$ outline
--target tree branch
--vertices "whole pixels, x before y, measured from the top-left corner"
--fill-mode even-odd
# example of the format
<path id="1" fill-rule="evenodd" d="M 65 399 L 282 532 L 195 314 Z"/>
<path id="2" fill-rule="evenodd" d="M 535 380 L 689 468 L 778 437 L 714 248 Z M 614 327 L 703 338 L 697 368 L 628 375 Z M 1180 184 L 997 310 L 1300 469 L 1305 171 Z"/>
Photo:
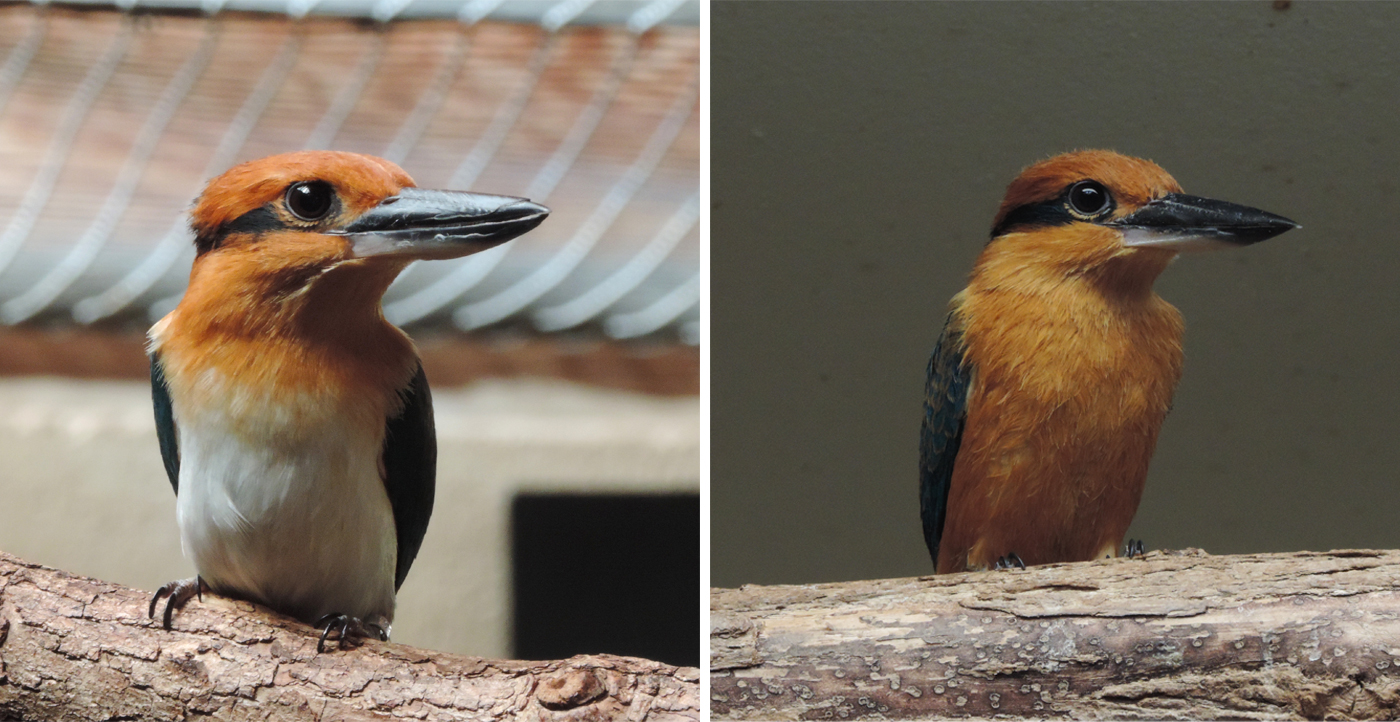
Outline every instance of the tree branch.
<path id="1" fill-rule="evenodd" d="M 209 715 L 227 719 L 270 720 L 351 720 L 396 717 L 437 720 L 517 718 L 542 721 L 622 719 L 655 722 L 699 719 L 699 671 L 637 659 L 600 655 L 545 662 L 501 661 L 460 656 L 371 641 L 356 649 L 316 654 L 317 633 L 308 626 L 255 605 L 207 596 L 180 611 L 173 632 L 146 618 L 149 593 L 30 564 L 0 552 L 0 719 L 45 720 L 177 719 Z"/>
<path id="2" fill-rule="evenodd" d="M 710 700 L 715 718 L 782 719 L 906 718 L 939 716 L 1193 719 L 1386 718 L 1400 717 L 1400 551 L 1376 551 L 1218 556 L 1188 550 L 1150 553 L 1146 558 L 1052 565 L 1021 570 L 849 583 L 711 590 Z"/>

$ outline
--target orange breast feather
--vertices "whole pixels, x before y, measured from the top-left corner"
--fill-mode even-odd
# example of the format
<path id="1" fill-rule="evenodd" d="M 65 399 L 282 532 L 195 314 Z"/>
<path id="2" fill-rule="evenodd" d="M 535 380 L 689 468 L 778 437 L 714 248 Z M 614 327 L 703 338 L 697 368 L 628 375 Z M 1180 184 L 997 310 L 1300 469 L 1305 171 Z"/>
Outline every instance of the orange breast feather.
<path id="1" fill-rule="evenodd" d="M 179 307 L 152 329 L 152 347 L 161 360 L 175 400 L 177 417 L 202 410 L 225 411 L 242 420 L 248 434 L 295 433 L 298 428 L 319 428 L 333 414 L 346 422 L 382 426 L 388 415 L 398 412 L 398 391 L 406 387 L 417 367 L 417 355 L 408 336 L 385 320 L 378 306 L 383 292 L 401 268 L 349 260 L 319 274 L 314 280 L 293 282 L 285 275 L 299 273 L 296 264 L 272 261 L 252 249 L 247 254 L 220 252 L 197 262 L 188 292 Z"/>
<path id="2" fill-rule="evenodd" d="M 969 286 L 953 303 L 964 327 L 965 361 L 974 368 L 964 435 L 950 485 L 948 515 L 938 559 L 938 572 L 988 568 L 1001 556 L 1015 552 L 1028 564 L 1099 557 L 1112 552 L 1122 539 L 1138 505 L 1157 435 L 1181 372 L 1182 322 L 1178 311 L 1134 279 L 1034 274 L 1035 265 L 984 257 Z M 1144 268 L 1118 267 L 1117 274 L 1159 273 L 1170 257 L 1148 257 Z"/>

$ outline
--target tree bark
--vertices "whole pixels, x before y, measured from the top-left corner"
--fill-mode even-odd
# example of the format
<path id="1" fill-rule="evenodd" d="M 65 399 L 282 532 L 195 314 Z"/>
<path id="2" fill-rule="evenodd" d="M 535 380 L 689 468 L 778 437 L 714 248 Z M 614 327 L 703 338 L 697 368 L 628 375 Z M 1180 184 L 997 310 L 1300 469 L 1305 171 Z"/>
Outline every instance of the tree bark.
<path id="1" fill-rule="evenodd" d="M 710 703 L 715 719 L 826 719 L 940 717 L 1045 717 L 1150 719 L 1397 719 L 1400 709 L 1400 550 L 1218 556 L 1188 550 L 1150 553 L 1144 558 L 1052 565 L 1019 570 L 833 584 L 714 589 L 711 595 Z"/>
<path id="2" fill-rule="evenodd" d="M 146 618 L 149 593 L 30 564 L 0 552 L 0 720 L 42 720 L 185 719 L 204 716 L 241 720 L 346 720 L 404 718 L 427 720 L 519 719 L 545 722 L 617 719 L 660 722 L 699 719 L 699 671 L 638 659 L 601 655 L 542 662 L 485 660 L 372 641 L 354 649 L 316 653 L 318 633 L 307 625 L 254 605 L 205 595 L 203 601 L 193 600 L 177 614 L 173 632 Z"/>

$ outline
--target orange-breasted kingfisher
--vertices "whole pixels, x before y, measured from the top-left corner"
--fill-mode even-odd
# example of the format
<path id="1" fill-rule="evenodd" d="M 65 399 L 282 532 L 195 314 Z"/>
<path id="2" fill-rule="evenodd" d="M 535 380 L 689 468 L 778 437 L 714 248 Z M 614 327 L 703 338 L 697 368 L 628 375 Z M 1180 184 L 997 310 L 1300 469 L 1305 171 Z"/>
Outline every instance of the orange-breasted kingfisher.
<path id="1" fill-rule="evenodd" d="M 196 252 L 188 287 L 179 305 L 148 332 L 152 387 L 159 446 L 174 490 L 182 548 L 197 569 L 197 578 L 168 583 L 151 600 L 149 614 L 168 596 L 162 622 L 170 629 L 172 612 L 202 590 L 258 603 L 323 629 L 318 651 L 334 629 L 341 646 L 368 635 L 388 640 L 397 593 L 424 539 L 434 500 L 436 441 L 429 385 L 410 337 L 383 318 L 380 300 L 391 282 L 413 260 L 456 258 L 497 246 L 538 226 L 549 210 L 522 198 L 417 188 L 408 174 L 388 160 L 344 152 L 305 151 L 268 157 L 236 166 L 208 184 L 190 212 Z"/>
<path id="2" fill-rule="evenodd" d="M 1182 370 L 1182 318 L 1176 309 L 1153 292 L 1153 282 L 1182 251 L 1249 246 L 1299 226 L 1289 219 L 1244 205 L 1187 195 L 1167 172 L 1152 162 L 1107 151 L 1090 150 L 1063 154 L 1029 166 L 1010 184 L 966 288 L 952 298 L 946 324 L 928 366 L 920 458 L 921 514 L 925 540 L 938 573 L 1117 557 L 1141 497 L 1151 455 Z"/>

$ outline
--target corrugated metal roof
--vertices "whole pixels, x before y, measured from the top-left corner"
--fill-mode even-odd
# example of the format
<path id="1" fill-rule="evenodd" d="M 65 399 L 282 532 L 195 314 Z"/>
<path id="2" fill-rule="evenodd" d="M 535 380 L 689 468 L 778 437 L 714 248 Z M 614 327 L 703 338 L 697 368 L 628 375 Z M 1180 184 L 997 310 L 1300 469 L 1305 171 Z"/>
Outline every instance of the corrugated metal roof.
<path id="1" fill-rule="evenodd" d="M 699 0 L 676 0 L 658 3 L 647 0 L 576 0 L 567 3 L 556 0 L 394 0 L 138 0 L 134 2 L 116 3 L 103 0 L 66 0 L 66 4 L 83 5 L 125 10 L 135 7 L 143 8 L 211 11 L 226 10 L 320 16 L 359 17 L 382 19 L 458 18 L 467 21 L 490 20 L 541 24 L 568 14 L 571 25 L 625 25 L 642 10 L 659 17 L 650 21 L 678 25 L 699 25 Z"/>
<path id="2" fill-rule="evenodd" d="M 89 322 L 160 315 L 179 297 L 192 255 L 182 213 L 205 180 L 237 162 L 303 147 L 325 147 L 382 155 L 402 164 L 423 187 L 455 187 L 533 197 L 554 210 L 538 231 L 499 249 L 457 261 L 421 264 L 409 270 L 386 298 L 386 313 L 401 323 L 450 323 L 464 329 L 517 320 L 544 331 L 583 327 L 623 338 L 669 328 L 694 343 L 698 315 L 699 33 L 695 25 L 648 25 L 683 15 L 693 2 L 516 2 L 474 6 L 492 19 L 473 24 L 414 15 L 412 1 L 399 21 L 377 26 L 321 13 L 341 7 L 328 0 L 299 21 L 284 14 L 140 14 L 87 8 L 14 5 L 0 8 L 0 227 L 0 320 L 11 324 L 35 318 Z M 578 25 L 590 13 L 605 10 L 621 24 Z M 356 17 L 384 3 L 358 3 Z M 468 3 L 437 17 L 455 18 Z"/>

